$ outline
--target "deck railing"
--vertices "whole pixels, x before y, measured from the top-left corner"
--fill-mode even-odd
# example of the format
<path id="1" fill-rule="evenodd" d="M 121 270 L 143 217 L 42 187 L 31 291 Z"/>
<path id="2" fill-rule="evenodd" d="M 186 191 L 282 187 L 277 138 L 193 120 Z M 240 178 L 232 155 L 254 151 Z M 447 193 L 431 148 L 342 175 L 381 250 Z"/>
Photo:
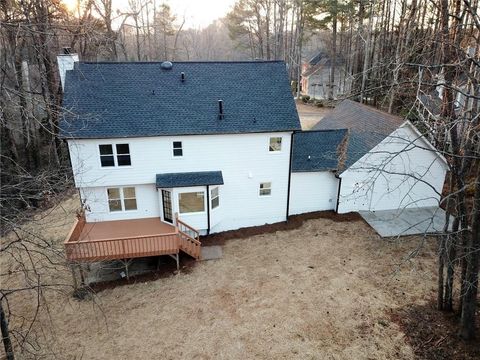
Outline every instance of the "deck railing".
<path id="1" fill-rule="evenodd" d="M 178 218 L 178 214 L 176 214 L 176 226 L 178 230 L 180 242 L 180 249 L 198 260 L 200 258 L 201 250 L 201 243 L 199 240 L 199 232 L 195 229 L 182 221 Z"/>
<path id="2" fill-rule="evenodd" d="M 201 245 L 198 231 L 177 218 L 177 224 L 174 232 L 159 234 L 140 236 L 133 236 L 121 238 L 115 238 L 92 240 L 88 239 L 80 240 L 80 236 L 84 227 L 86 222 L 84 217 L 78 216 L 64 243 L 65 246 L 67 259 L 71 261 L 94 261 L 120 259 L 177 254 L 182 250 L 196 259 L 200 258 Z"/>
<path id="3" fill-rule="evenodd" d="M 148 236 L 142 236 L 122 238 L 118 238 L 94 240 L 83 240 L 65 243 L 68 260 L 78 260 L 89 261 L 118 259 L 144 257 L 173 254 L 177 254 L 179 250 L 179 238 L 178 233 L 172 233 L 168 234 L 163 234 Z"/>

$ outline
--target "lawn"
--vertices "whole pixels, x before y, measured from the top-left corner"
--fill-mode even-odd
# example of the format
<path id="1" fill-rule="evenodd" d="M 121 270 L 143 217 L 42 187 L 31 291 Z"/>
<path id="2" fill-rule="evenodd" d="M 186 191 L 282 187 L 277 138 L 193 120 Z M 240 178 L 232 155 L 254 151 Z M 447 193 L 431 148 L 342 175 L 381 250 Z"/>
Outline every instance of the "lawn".
<path id="1" fill-rule="evenodd" d="M 423 241 L 417 236 L 394 241 L 381 240 L 364 221 L 340 221 L 332 217 L 306 220 L 299 228 L 226 241 L 223 247 L 223 259 L 197 263 L 191 268 L 151 281 L 141 281 L 100 291 L 90 300 L 77 300 L 61 293 L 49 296 L 49 316 L 43 313 L 35 330 L 44 346 L 45 357 L 50 358 L 53 352 L 58 358 L 83 359 L 243 359 L 249 358 L 272 359 L 410 359 L 415 355 L 393 315 L 412 305 L 421 306 L 429 303 L 435 295 L 435 245 L 433 240 L 424 244 L 419 255 L 409 262 L 404 260 Z M 69 199 L 39 219 L 46 229 L 55 229 L 48 234 L 60 244 L 71 222 L 75 199 Z M 28 311 L 31 298 L 18 298 L 12 306 L 18 311 Z M 51 279 L 69 280 L 70 273 L 65 270 L 56 270 Z M 43 333 L 51 340 L 46 345 Z"/>

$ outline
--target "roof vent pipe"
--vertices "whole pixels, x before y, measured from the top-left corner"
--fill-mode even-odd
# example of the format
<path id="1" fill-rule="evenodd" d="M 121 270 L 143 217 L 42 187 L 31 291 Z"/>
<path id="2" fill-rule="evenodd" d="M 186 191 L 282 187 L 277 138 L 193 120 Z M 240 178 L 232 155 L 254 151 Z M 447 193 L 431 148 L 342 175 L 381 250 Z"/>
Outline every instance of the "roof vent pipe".
<path id="1" fill-rule="evenodd" d="M 219 112 L 219 118 L 220 120 L 224 119 L 224 113 L 223 104 L 223 100 L 218 100 Z"/>
<path id="2" fill-rule="evenodd" d="M 184 82 L 185 82 L 185 73 L 183 72 L 181 72 L 181 81 Z"/>
<path id="3" fill-rule="evenodd" d="M 168 61 L 163 61 L 165 62 L 162 62 L 160 66 L 161 68 L 162 69 L 167 70 L 171 70 L 173 66 L 172 62 Z"/>

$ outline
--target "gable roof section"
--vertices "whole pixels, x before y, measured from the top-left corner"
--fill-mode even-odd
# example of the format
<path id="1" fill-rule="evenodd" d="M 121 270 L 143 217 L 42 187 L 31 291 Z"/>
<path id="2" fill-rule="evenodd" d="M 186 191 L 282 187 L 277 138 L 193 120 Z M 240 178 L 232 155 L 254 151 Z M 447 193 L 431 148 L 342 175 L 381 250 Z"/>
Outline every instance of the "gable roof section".
<path id="1" fill-rule="evenodd" d="M 336 130 L 329 130 L 307 131 L 294 133 L 293 140 L 292 163 L 292 172 L 305 172 L 322 171 L 337 170 L 342 153 L 340 146 L 346 138 L 348 131 L 345 129 L 338 129 Z"/>
<path id="2" fill-rule="evenodd" d="M 203 172 L 192 172 L 176 173 L 172 173 L 156 174 L 156 187 L 159 188 L 188 187 L 193 186 L 222 185 L 224 184 L 222 172 L 220 171 L 207 171 Z"/>
<path id="3" fill-rule="evenodd" d="M 331 67 L 332 62 L 328 53 L 324 50 L 320 50 L 316 55 L 309 60 L 307 69 L 302 73 L 302 77 L 307 78 L 313 75 L 321 69 L 325 67 Z M 343 58 L 340 54 L 337 54 L 335 64 L 338 66 L 342 65 L 345 62 Z"/>
<path id="4" fill-rule="evenodd" d="M 348 168 L 361 158 L 403 124 L 404 120 L 400 117 L 383 112 L 372 107 L 349 100 L 344 100 L 329 114 L 320 120 L 318 124 L 314 126 L 313 130 L 338 129 L 345 128 L 349 130 L 348 141 L 345 157 L 344 168 Z"/>
<path id="5" fill-rule="evenodd" d="M 103 138 L 175 135 L 271 132 L 281 131 L 300 130 L 300 123 L 290 88 L 285 63 L 276 61 L 256 62 L 174 62 L 171 70 L 161 69 L 159 62 L 143 63 L 77 63 L 75 69 L 67 72 L 63 104 L 64 110 L 60 128 L 60 135 L 65 138 Z M 219 119 L 219 107 L 218 100 L 223 100 L 225 119 Z M 181 81 L 181 72 L 185 73 L 185 82 Z"/>

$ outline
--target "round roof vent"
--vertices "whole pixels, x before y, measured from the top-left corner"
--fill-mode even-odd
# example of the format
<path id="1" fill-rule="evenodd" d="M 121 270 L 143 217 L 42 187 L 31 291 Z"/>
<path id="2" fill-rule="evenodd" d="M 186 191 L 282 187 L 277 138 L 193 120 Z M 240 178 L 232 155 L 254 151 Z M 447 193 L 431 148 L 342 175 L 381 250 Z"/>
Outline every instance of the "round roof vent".
<path id="1" fill-rule="evenodd" d="M 161 68 L 165 70 L 169 70 L 172 69 L 173 65 L 172 62 L 168 61 L 165 61 L 161 63 Z"/>

